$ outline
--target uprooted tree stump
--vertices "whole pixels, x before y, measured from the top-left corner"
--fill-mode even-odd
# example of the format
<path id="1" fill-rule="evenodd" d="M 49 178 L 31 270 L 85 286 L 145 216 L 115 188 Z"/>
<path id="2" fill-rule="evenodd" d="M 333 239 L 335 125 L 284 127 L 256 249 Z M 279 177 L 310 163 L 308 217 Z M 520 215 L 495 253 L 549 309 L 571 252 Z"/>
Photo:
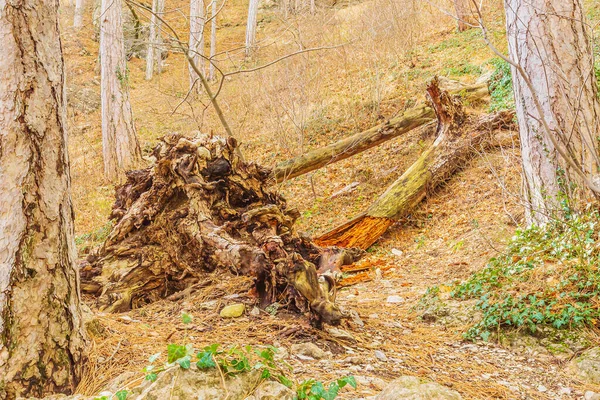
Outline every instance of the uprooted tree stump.
<path id="1" fill-rule="evenodd" d="M 325 246 L 356 247 L 367 250 L 392 225 L 408 214 L 434 189 L 449 180 L 452 175 L 465 166 L 466 162 L 476 154 L 479 149 L 491 145 L 494 131 L 503 128 L 512 127 L 514 116 L 513 112 L 503 112 L 480 116 L 470 116 L 466 114 L 460 98 L 440 89 L 437 78 L 428 83 L 427 93 L 438 120 L 436 140 L 364 213 L 324 234 L 315 240 L 317 244 Z"/>
<path id="2" fill-rule="evenodd" d="M 300 213 L 287 207 L 285 199 L 274 191 L 269 183 L 271 171 L 256 164 L 242 162 L 235 153 L 235 140 L 199 134 L 192 139 L 173 133 L 163 138 L 152 154 L 156 161 L 150 168 L 127 172 L 127 183 L 118 187 L 111 217 L 117 222 L 105 242 L 81 268 L 82 291 L 96 296 L 99 309 L 111 312 L 127 311 L 202 283 L 209 279 L 207 273 L 219 269 L 227 269 L 236 274 L 254 277 L 256 293 L 263 307 L 276 301 L 302 312 L 310 312 L 311 320 L 315 324 L 339 322 L 343 315 L 335 303 L 335 284 L 330 276 L 318 276 L 317 269 L 327 270 L 334 264 L 350 263 L 361 256 L 361 251 L 317 247 L 309 239 L 298 234 L 293 226 Z"/>

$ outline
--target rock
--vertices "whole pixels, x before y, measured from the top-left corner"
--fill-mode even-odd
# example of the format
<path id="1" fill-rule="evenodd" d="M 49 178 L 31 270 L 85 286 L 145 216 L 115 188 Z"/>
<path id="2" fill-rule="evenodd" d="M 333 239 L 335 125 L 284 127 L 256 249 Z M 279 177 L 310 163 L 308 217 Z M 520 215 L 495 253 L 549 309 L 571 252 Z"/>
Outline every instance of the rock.
<path id="1" fill-rule="evenodd" d="M 387 303 L 400 303 L 404 302 L 404 300 L 401 296 L 395 295 L 391 295 L 387 297 Z"/>
<path id="2" fill-rule="evenodd" d="M 349 341 L 356 342 L 356 340 L 353 336 L 353 335 L 346 331 L 342 329 L 333 327 L 329 327 L 328 329 L 327 327 L 327 332 L 332 336 L 338 339 L 346 340 Z"/>
<path id="3" fill-rule="evenodd" d="M 584 395 L 584 399 L 587 400 L 600 400 L 600 394 L 598 394 L 592 391 L 586 391 Z"/>
<path id="4" fill-rule="evenodd" d="M 544 393 L 542 392 L 547 392 L 548 388 L 543 385 L 539 385 L 537 389 L 538 391 Z"/>
<path id="5" fill-rule="evenodd" d="M 255 306 L 255 308 L 254 306 L 250 312 L 250 315 L 255 316 L 259 316 L 260 314 L 260 310 L 259 308 Z"/>
<path id="6" fill-rule="evenodd" d="M 388 361 L 388 359 L 384 352 L 380 351 L 381 350 L 376 350 L 374 353 L 376 358 L 381 361 L 386 362 Z"/>
<path id="7" fill-rule="evenodd" d="M 304 343 L 295 344 L 291 346 L 291 352 L 296 355 L 299 356 L 309 357 L 313 359 L 321 359 L 326 357 L 326 353 L 321 349 L 313 343 L 306 342 Z"/>
<path id="8" fill-rule="evenodd" d="M 462 396 L 457 392 L 434 382 L 428 381 L 421 381 L 419 378 L 411 376 L 403 376 L 389 383 L 385 389 L 374 399 L 377 400 L 399 400 L 403 399 L 418 400 L 462 400 Z"/>
<path id="9" fill-rule="evenodd" d="M 356 375 L 355 379 L 358 385 L 362 388 L 367 387 L 371 387 L 376 390 L 382 390 L 386 387 L 386 383 L 383 379 L 376 377 L 364 376 Z"/>
<path id="10" fill-rule="evenodd" d="M 272 381 L 265 381 L 259 385 L 254 394 L 251 398 L 258 400 L 294 400 L 294 392 L 285 386 L 278 382 Z M 245 400 L 249 400 L 248 398 Z"/>
<path id="11" fill-rule="evenodd" d="M 245 309 L 245 305 L 242 303 L 238 303 L 230 305 L 224 307 L 220 312 L 220 316 L 223 318 L 235 318 L 239 317 L 244 314 Z"/>
<path id="12" fill-rule="evenodd" d="M 589 383 L 596 384 L 600 384 L 600 347 L 593 347 L 595 348 L 588 349 L 570 363 L 569 368 L 574 373 L 583 380 Z"/>
<path id="13" fill-rule="evenodd" d="M 256 388 L 256 383 L 261 379 L 259 370 L 227 377 L 223 380 L 218 370 L 214 369 L 204 371 L 198 370 L 193 363 L 188 371 L 177 367 L 170 368 L 159 374 L 155 382 L 145 381 L 137 387 L 131 389 L 127 399 L 162 400 L 168 399 L 177 400 L 186 400 L 190 399 L 201 400 L 291 400 L 295 397 L 292 391 L 280 383 L 273 381 L 264 381 Z M 45 400 L 97 400 L 100 396 L 92 396 L 74 395 L 70 396 L 60 395 L 55 395 L 43 398 Z M 114 399 L 114 391 L 106 390 L 99 395 L 105 395 L 109 398 Z"/>

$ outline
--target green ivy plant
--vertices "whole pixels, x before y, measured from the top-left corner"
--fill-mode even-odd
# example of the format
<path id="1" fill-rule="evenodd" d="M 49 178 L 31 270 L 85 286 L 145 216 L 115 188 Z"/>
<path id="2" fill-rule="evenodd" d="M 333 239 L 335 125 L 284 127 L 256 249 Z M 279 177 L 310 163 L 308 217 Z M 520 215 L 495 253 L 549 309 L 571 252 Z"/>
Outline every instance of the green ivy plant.
<path id="1" fill-rule="evenodd" d="M 559 329 L 593 325 L 600 321 L 600 310 L 597 305 L 600 298 L 600 237 L 599 230 L 600 216 L 596 210 L 580 214 L 569 212 L 563 221 L 552 221 L 543 227 L 533 226 L 516 232 L 503 255 L 491 259 L 487 267 L 471 276 L 468 280 L 456 287 L 451 295 L 461 299 L 477 299 L 476 307 L 484 313 L 482 319 L 468 330 L 465 336 L 470 339 L 481 338 L 487 341 L 492 334 L 502 328 L 524 328 L 533 333 L 541 326 L 550 326 Z"/>

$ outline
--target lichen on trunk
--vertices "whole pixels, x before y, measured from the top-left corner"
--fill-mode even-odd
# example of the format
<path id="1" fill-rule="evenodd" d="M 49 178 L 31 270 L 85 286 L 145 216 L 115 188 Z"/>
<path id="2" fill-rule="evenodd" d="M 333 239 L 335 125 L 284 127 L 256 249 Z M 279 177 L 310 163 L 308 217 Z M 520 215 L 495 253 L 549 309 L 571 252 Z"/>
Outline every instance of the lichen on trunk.
<path id="1" fill-rule="evenodd" d="M 362 252 L 354 250 L 322 249 L 314 245 L 309 238 L 299 235 L 293 225 L 300 213 L 287 206 L 285 199 L 271 187 L 271 171 L 256 164 L 242 162 L 235 153 L 235 140 L 199 134 L 192 138 L 172 134 L 165 137 L 152 153 L 156 161 L 151 168 L 127 172 L 127 182 L 118 188 L 111 218 L 117 222 L 105 243 L 82 267 L 83 291 L 97 295 L 99 308 L 109 311 L 124 311 L 165 297 L 206 280 L 210 272 L 219 269 L 253 277 L 260 304 L 264 306 L 277 301 L 300 311 L 309 312 L 313 321 L 318 325 L 322 322 L 337 323 L 344 316 L 335 304 L 333 279 L 328 276 L 319 276 L 316 269 L 329 270 L 331 266 L 354 261 Z"/>

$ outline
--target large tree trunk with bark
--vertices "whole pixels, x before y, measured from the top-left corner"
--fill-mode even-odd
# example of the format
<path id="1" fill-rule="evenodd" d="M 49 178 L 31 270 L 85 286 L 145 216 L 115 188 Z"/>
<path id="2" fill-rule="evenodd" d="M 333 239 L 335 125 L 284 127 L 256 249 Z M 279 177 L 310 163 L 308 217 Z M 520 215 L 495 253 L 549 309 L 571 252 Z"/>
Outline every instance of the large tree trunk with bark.
<path id="1" fill-rule="evenodd" d="M 591 38 L 583 8 L 579 0 L 507 0 L 505 4 L 510 57 L 520 68 L 513 67 L 513 83 L 517 115 L 520 131 L 528 222 L 543 224 L 562 211 L 561 199 L 569 199 L 570 207 L 576 210 L 582 208 L 584 203 L 595 197 L 585 179 L 598 186 L 600 162 L 598 148 L 598 139 L 600 111 L 594 68 Z"/>
<path id="2" fill-rule="evenodd" d="M 129 99 L 129 89 L 128 85 L 129 73 L 126 63 L 123 35 L 122 12 L 122 0 L 102 0 L 101 5 L 100 38 L 101 84 L 102 129 L 104 165 L 105 175 L 111 180 L 117 180 L 128 170 L 137 167 L 141 160 L 141 150 L 136 134 L 132 111 Z"/>
<path id="3" fill-rule="evenodd" d="M 246 33 L 245 46 L 245 50 L 246 56 L 250 56 L 252 51 L 255 44 L 256 36 L 257 20 L 259 0 L 250 0 L 249 3 L 247 22 Z"/>
<path id="4" fill-rule="evenodd" d="M 57 14 L 58 1 L 29 0 L 16 3 L 0 2 L 0 46 L 2 53 L 0 60 L 0 399 L 13 399 L 20 396 L 42 396 L 52 392 L 71 393 L 80 379 L 84 358 L 85 338 L 81 316 L 78 273 L 74 262 L 76 257 L 73 236 L 73 214 L 70 193 L 70 178 L 67 151 L 66 110 L 63 61 Z"/>
<path id="5" fill-rule="evenodd" d="M 197 66 L 198 70 L 203 71 L 204 59 L 204 49 L 205 45 L 204 38 L 204 33 L 206 18 L 206 13 L 203 0 L 190 0 L 190 25 L 189 48 L 189 53 L 193 63 Z M 189 69 L 190 83 L 190 90 L 194 90 L 197 94 L 201 90 L 202 86 L 199 80 L 200 78 L 191 65 L 187 68 Z"/>
<path id="6" fill-rule="evenodd" d="M 439 89 L 437 80 L 433 80 L 426 89 L 438 119 L 437 137 L 434 142 L 405 173 L 392 184 L 363 214 L 323 235 L 316 240 L 317 244 L 324 246 L 357 247 L 366 250 L 393 224 L 412 211 L 426 196 L 431 190 L 444 183 L 458 170 L 464 166 L 465 162 L 476 153 L 477 149 L 489 142 L 494 129 L 510 125 L 513 117 L 511 113 L 503 113 L 475 118 L 468 117 L 465 113 L 460 100 Z"/>
<path id="7" fill-rule="evenodd" d="M 366 131 L 355 134 L 324 147 L 316 149 L 295 158 L 277 164 L 273 171 L 273 175 L 278 183 L 307 173 L 333 163 L 350 157 L 399 136 L 435 120 L 435 112 L 429 104 L 422 104 L 407 110 L 396 117 Z M 466 101 L 473 103 L 481 100 L 489 95 L 487 83 L 468 86 L 455 81 L 444 80 L 444 85 L 447 89 L 464 97 Z"/>
<path id="8" fill-rule="evenodd" d="M 477 23 L 474 11 L 475 7 L 472 2 L 474 0 L 454 0 L 455 9 L 456 13 L 458 31 L 461 32 L 465 31 L 469 29 L 475 24 Z"/>
<path id="9" fill-rule="evenodd" d="M 241 162 L 235 151 L 235 140 L 201 135 L 189 139 L 172 133 L 154 151 L 155 165 L 148 169 L 128 172 L 128 182 L 118 188 L 112 216 L 117 223 L 100 250 L 89 258 L 82 268 L 83 290 L 98 296 L 99 308 L 109 311 L 124 311 L 210 281 L 210 272 L 219 269 L 253 277 L 257 296 L 262 306 L 277 302 L 310 313 L 313 323 L 336 323 L 344 316 L 334 303 L 334 285 L 331 279 L 318 277 L 317 268 L 329 269 L 331 265 L 352 262 L 361 252 L 318 248 L 308 239 L 297 234 L 293 226 L 299 212 L 288 208 L 284 199 L 269 187 L 270 171 L 257 165 Z"/>
<path id="10" fill-rule="evenodd" d="M 162 18 L 164 11 L 164 0 L 153 0 L 152 5 L 152 13 L 150 21 L 149 34 L 149 40 L 147 49 L 145 79 L 151 81 L 155 68 L 159 74 L 160 73 L 162 57 L 161 43 L 162 44 L 161 32 L 162 20 L 158 17 Z"/>

